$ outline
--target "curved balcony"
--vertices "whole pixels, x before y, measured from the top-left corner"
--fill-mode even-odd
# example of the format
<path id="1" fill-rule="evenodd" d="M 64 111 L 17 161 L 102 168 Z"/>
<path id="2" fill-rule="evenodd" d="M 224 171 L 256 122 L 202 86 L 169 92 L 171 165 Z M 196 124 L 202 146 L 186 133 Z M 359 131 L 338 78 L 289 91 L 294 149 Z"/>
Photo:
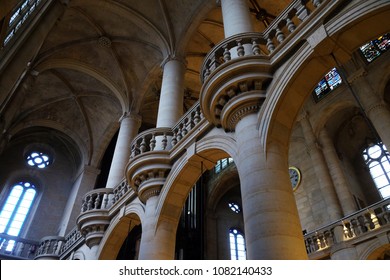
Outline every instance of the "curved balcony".
<path id="1" fill-rule="evenodd" d="M 64 237 L 54 236 L 48 236 L 41 239 L 35 258 L 35 260 L 58 260 L 60 259 L 61 249 L 64 243 L 65 239 Z"/>
<path id="2" fill-rule="evenodd" d="M 112 206 L 109 202 L 110 197 L 113 193 L 112 189 L 103 188 L 91 191 L 86 194 L 83 200 L 81 212 L 77 219 L 77 224 L 80 231 L 83 236 L 85 236 L 85 239 L 87 246 L 91 247 L 98 244 L 103 236 L 105 231 L 108 226 L 110 222 L 109 212 L 108 209 Z"/>
<path id="3" fill-rule="evenodd" d="M 173 128 L 154 128 L 145 131 L 136 136 L 132 143 L 130 160 L 126 169 L 127 171 L 126 177 L 129 184 L 134 190 L 143 203 L 151 196 L 158 195 L 172 166 L 171 162 L 172 154 L 181 149 L 175 149 L 187 140 L 191 139 L 191 135 L 195 136 L 203 129 L 202 124 L 207 126 L 205 119 L 201 111 L 199 102 L 197 102 L 178 122 Z"/>
<path id="4" fill-rule="evenodd" d="M 313 25 L 321 22 L 316 23 L 316 14 L 322 13 L 326 14 L 339 5 L 338 1 L 324 0 L 302 1 L 294 0 L 262 33 L 252 32 L 237 34 L 225 39 L 214 47 L 205 58 L 201 70 L 201 81 L 203 85 L 200 95 L 200 102 L 202 110 L 208 120 L 218 127 L 222 127 L 227 131 L 234 131 L 236 123 L 245 115 L 257 112 L 266 98 L 265 91 L 272 78 L 273 65 L 279 64 L 286 60 L 303 41 L 307 40 L 308 34 L 313 33 Z"/>

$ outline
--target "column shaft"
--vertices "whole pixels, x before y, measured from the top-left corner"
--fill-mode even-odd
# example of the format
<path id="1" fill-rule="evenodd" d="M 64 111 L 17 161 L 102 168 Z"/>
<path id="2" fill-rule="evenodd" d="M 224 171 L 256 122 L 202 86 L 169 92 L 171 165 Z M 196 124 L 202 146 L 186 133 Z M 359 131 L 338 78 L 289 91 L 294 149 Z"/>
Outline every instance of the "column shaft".
<path id="1" fill-rule="evenodd" d="M 174 259 L 175 251 L 176 236 L 177 224 L 168 219 L 164 220 L 163 217 L 159 222 L 156 216 L 156 210 L 159 200 L 159 196 L 153 196 L 148 199 L 145 206 L 145 218 L 142 225 L 142 234 L 140 246 L 139 257 L 140 260 L 170 260 Z"/>
<path id="2" fill-rule="evenodd" d="M 353 198 L 353 196 L 349 190 L 348 183 L 344 173 L 341 167 L 341 164 L 338 157 L 334 146 L 325 127 L 320 131 L 320 139 L 323 146 L 324 155 L 326 160 L 328 164 L 329 171 L 334 183 L 336 193 L 342 209 L 343 211 L 343 215 L 346 216 L 353 213 L 357 211 L 357 208 Z"/>
<path id="3" fill-rule="evenodd" d="M 322 195 L 326 204 L 326 208 L 329 215 L 328 220 L 323 222 L 326 224 L 342 218 L 342 212 L 335 191 L 332 179 L 329 173 L 328 167 L 323 154 L 319 147 L 314 134 L 310 123 L 307 116 L 305 116 L 300 121 L 303 132 L 310 157 L 317 176 L 321 192 Z"/>
<path id="4" fill-rule="evenodd" d="M 250 114 L 241 119 L 236 126 L 237 146 L 239 147 L 238 156 L 235 160 L 239 173 L 240 179 L 245 229 L 245 236 L 248 259 L 308 259 L 304 244 L 302 231 L 294 196 L 288 174 L 287 157 L 287 148 L 278 146 L 277 141 L 268 144 L 266 154 L 262 148 L 257 125 L 257 114 Z"/>
<path id="5" fill-rule="evenodd" d="M 390 147 L 390 112 L 386 104 L 382 102 L 378 95 L 374 91 L 368 82 L 363 75 L 354 80 L 352 83 L 353 89 L 357 95 L 362 106 L 368 117 L 375 128 L 377 133 L 386 147 Z"/>
<path id="6" fill-rule="evenodd" d="M 173 127 L 177 122 L 183 114 L 184 88 L 184 80 L 185 66 L 182 60 L 176 59 L 170 59 L 165 63 L 163 71 L 163 77 L 160 98 L 156 127 Z"/>
<path id="7" fill-rule="evenodd" d="M 107 188 L 112 188 L 119 184 L 121 180 L 125 177 L 125 168 L 130 156 L 131 150 L 131 142 L 137 134 L 139 128 L 141 124 L 141 119 L 138 115 L 130 114 L 125 114 L 120 122 L 120 127 L 113 157 L 106 185 Z"/>
<path id="8" fill-rule="evenodd" d="M 225 38 L 241 33 L 250 32 L 254 31 L 253 25 L 250 17 L 249 8 L 246 0 L 221 0 L 222 11 L 224 27 Z"/>

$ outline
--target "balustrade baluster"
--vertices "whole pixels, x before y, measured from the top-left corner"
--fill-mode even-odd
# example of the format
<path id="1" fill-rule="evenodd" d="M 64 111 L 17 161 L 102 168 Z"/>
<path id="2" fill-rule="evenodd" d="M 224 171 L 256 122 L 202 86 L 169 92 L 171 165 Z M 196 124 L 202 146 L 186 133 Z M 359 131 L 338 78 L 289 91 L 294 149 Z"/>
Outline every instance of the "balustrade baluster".
<path id="1" fill-rule="evenodd" d="M 278 26 L 276 29 L 276 37 L 278 41 L 278 42 L 282 43 L 285 39 L 285 35 L 284 34 L 280 29 Z"/>
<path id="2" fill-rule="evenodd" d="M 223 58 L 225 62 L 230 61 L 231 59 L 231 55 L 229 50 L 226 44 L 223 48 L 224 48 Z"/>
<path id="3" fill-rule="evenodd" d="M 146 145 L 147 147 L 146 143 L 146 139 L 145 138 L 147 137 L 143 136 L 145 137 L 142 137 L 142 140 L 140 146 L 140 150 L 141 154 L 145 152 L 146 150 Z"/>
<path id="4" fill-rule="evenodd" d="M 288 17 L 286 19 L 286 24 L 287 28 L 291 34 L 294 30 L 295 32 L 296 27 L 293 21 Z"/>
<path id="5" fill-rule="evenodd" d="M 173 134 L 173 136 L 171 140 L 172 146 L 175 146 L 177 143 L 177 131 L 176 128 Z"/>
<path id="6" fill-rule="evenodd" d="M 162 150 L 165 150 L 167 146 L 167 136 L 165 132 L 164 133 L 162 141 Z"/>
<path id="7" fill-rule="evenodd" d="M 201 119 L 200 114 L 200 107 L 197 107 L 195 111 L 194 118 L 194 122 L 195 124 L 199 123 Z"/>
<path id="8" fill-rule="evenodd" d="M 237 40 L 236 39 L 237 45 L 237 55 L 240 57 L 245 55 L 245 51 L 243 45 L 242 47 L 241 39 Z"/>
<path id="9" fill-rule="evenodd" d="M 320 6 L 321 4 L 321 0 L 312 0 L 314 7 L 316 7 L 316 8 Z"/>
<path id="10" fill-rule="evenodd" d="M 92 210 L 93 202 L 93 200 L 92 195 L 88 195 L 87 198 L 88 199 L 87 208 L 88 212 L 90 210 Z"/>
<path id="11" fill-rule="evenodd" d="M 155 133 L 152 134 L 152 139 L 150 141 L 150 151 L 154 151 L 155 145 L 156 147 L 156 142 Z"/>
<path id="12" fill-rule="evenodd" d="M 266 44 L 267 48 L 271 54 L 275 49 L 275 46 L 271 38 L 268 36 L 267 38 L 267 42 Z"/>
<path id="13" fill-rule="evenodd" d="M 256 38 L 252 38 L 252 53 L 255 55 L 259 55 L 261 54 L 261 50 L 257 42 L 257 39 Z"/>
<path id="14" fill-rule="evenodd" d="M 94 209 L 99 209 L 101 205 L 100 206 L 101 198 L 101 194 L 96 194 L 96 199 L 94 205 Z"/>

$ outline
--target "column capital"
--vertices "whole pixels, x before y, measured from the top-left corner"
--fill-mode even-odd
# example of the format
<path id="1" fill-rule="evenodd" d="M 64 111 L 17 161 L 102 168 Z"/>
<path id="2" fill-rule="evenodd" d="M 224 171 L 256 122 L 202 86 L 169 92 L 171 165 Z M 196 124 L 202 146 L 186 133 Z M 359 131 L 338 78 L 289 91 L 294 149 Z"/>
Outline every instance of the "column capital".
<path id="1" fill-rule="evenodd" d="M 186 67 L 188 63 L 187 62 L 185 59 L 185 57 L 177 54 L 169 54 L 162 62 L 161 64 L 160 64 L 163 69 L 164 67 L 168 62 L 173 61 L 177 61 L 182 63 L 184 67 Z"/>
<path id="2" fill-rule="evenodd" d="M 122 116 L 120 117 L 119 122 L 121 122 L 125 119 L 130 119 L 135 121 L 140 125 L 142 121 L 142 117 L 138 114 L 130 112 L 124 112 Z"/>

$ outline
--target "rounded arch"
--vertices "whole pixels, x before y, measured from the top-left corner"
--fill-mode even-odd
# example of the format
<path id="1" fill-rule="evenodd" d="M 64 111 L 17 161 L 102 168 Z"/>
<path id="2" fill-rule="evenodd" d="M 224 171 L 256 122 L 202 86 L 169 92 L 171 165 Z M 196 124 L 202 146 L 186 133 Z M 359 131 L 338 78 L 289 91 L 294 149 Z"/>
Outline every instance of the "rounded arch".
<path id="1" fill-rule="evenodd" d="M 229 156 L 234 159 L 237 154 L 236 142 L 233 137 L 225 133 L 219 129 L 215 128 L 199 141 L 193 144 L 187 149 L 187 153 L 176 161 L 169 174 L 163 189 L 160 194 L 159 203 L 156 212 L 157 219 L 160 221 L 165 218 L 175 221 L 179 220 L 183 206 L 190 191 L 204 171 L 213 168 L 215 164 L 218 160 Z M 158 228 L 159 222 L 156 225 Z"/>
<path id="2" fill-rule="evenodd" d="M 360 3 L 351 7 L 351 17 L 347 25 L 345 21 L 347 17 L 333 19 L 328 21 L 324 27 L 328 36 L 312 48 L 307 40 L 291 58 L 289 62 L 280 68 L 281 69 L 274 74 L 280 76 L 269 85 L 268 92 L 273 92 L 264 104 L 260 112 L 261 119 L 259 121 L 262 143 L 266 148 L 266 143 L 274 140 L 288 146 L 291 129 L 305 101 L 311 93 L 313 88 L 316 84 L 331 67 L 335 67 L 338 63 L 334 60 L 334 56 L 341 63 L 345 62 L 351 58 L 351 54 L 359 48 L 360 46 L 378 36 L 387 32 L 388 27 L 380 24 L 390 17 L 390 11 L 388 6 L 376 5 L 369 5 L 366 3 Z M 370 26 L 370 30 L 367 30 L 366 26 Z M 363 30 L 367 32 L 360 32 Z"/>
<path id="3" fill-rule="evenodd" d="M 366 246 L 362 251 L 359 258 L 361 260 L 372 260 L 383 259 L 383 258 L 386 254 L 390 256 L 390 244 L 381 244 L 381 242 L 377 239 L 374 240 L 374 241 L 366 245 Z M 389 234 L 387 234 L 388 236 L 389 238 Z"/>
<path id="4" fill-rule="evenodd" d="M 123 207 L 111 221 L 110 225 L 106 231 L 104 236 L 100 243 L 101 244 L 98 251 L 98 259 L 103 260 L 115 260 L 121 248 L 123 243 L 127 237 L 129 232 L 136 226 L 140 224 L 142 225 L 142 221 L 144 220 L 144 205 L 137 199 L 131 203 L 124 208 Z"/>

